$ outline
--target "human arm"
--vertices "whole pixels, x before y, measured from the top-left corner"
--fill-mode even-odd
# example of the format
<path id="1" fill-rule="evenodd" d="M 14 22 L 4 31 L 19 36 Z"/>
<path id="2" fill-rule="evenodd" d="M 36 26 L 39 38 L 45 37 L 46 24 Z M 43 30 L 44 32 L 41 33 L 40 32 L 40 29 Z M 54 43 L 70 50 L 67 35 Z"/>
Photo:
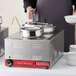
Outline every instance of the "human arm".
<path id="1" fill-rule="evenodd" d="M 73 6 L 74 4 L 75 8 L 73 15 L 76 15 L 76 4 L 76 0 L 72 0 L 72 4 Z"/>
<path id="2" fill-rule="evenodd" d="M 27 18 L 30 19 L 32 18 L 31 13 L 32 10 L 34 14 L 36 6 L 36 4 L 37 0 L 23 0 L 24 4 L 24 8 L 26 13 L 27 13 Z"/>

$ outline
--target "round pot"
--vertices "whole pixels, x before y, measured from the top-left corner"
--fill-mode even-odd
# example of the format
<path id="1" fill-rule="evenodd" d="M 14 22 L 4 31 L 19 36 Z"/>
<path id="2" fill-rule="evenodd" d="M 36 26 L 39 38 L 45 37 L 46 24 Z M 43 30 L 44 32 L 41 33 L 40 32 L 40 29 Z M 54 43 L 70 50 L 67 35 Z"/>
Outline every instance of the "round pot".
<path id="1" fill-rule="evenodd" d="M 28 22 L 24 24 L 23 27 L 36 27 L 43 28 L 44 26 L 48 26 L 48 23 L 38 22 Z"/>
<path id="2" fill-rule="evenodd" d="M 24 27 L 38 27 L 42 29 L 43 29 L 43 33 L 45 34 L 46 33 L 50 33 L 54 32 L 56 26 L 54 26 L 51 24 L 39 22 L 32 22 L 24 24 Z"/>
<path id="3" fill-rule="evenodd" d="M 55 28 L 55 26 L 51 26 L 53 27 L 45 27 L 44 29 L 44 33 L 50 33 L 54 32 Z"/>
<path id="4" fill-rule="evenodd" d="M 20 29 L 21 35 L 22 37 L 29 38 L 37 38 L 41 36 L 42 34 L 42 29 L 41 29 L 37 27 L 25 27 L 27 28 L 22 28 Z"/>

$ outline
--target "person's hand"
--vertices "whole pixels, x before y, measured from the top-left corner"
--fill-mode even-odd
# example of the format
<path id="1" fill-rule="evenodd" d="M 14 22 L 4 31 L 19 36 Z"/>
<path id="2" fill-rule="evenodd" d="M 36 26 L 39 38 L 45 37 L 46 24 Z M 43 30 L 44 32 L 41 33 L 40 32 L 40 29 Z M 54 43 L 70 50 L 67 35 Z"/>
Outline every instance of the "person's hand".
<path id="1" fill-rule="evenodd" d="M 73 14 L 73 16 L 76 16 L 76 9 Z M 76 23 L 71 23 L 69 24 L 75 25 Z"/>
<path id="2" fill-rule="evenodd" d="M 76 9 L 73 14 L 74 15 L 76 16 Z"/>
<path id="3" fill-rule="evenodd" d="M 28 6 L 26 10 L 27 10 L 27 17 L 28 19 L 32 19 L 31 12 L 31 10 L 34 14 L 35 13 L 35 9 L 30 6 Z"/>

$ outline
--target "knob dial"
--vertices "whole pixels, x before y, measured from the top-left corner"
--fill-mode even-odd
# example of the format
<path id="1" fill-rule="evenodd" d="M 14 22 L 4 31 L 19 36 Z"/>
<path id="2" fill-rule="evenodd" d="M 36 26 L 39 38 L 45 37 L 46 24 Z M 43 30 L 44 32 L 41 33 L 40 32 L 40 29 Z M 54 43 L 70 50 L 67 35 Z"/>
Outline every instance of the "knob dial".
<path id="1" fill-rule="evenodd" d="M 13 64 L 13 61 L 10 59 L 9 58 L 6 62 L 6 63 L 10 68 Z"/>

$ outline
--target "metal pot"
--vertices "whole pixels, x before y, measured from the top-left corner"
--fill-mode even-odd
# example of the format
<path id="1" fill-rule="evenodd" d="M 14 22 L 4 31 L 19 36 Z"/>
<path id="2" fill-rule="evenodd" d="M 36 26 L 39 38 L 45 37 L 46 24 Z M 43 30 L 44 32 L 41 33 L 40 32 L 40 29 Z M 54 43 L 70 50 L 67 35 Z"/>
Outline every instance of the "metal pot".
<path id="1" fill-rule="evenodd" d="M 38 22 L 27 22 L 22 26 L 25 27 L 36 27 L 43 28 L 44 26 L 48 26 L 48 23 Z"/>
<path id="2" fill-rule="evenodd" d="M 51 24 L 39 22 L 30 22 L 29 24 L 27 23 L 23 26 L 26 27 L 38 27 L 42 29 L 43 29 L 43 33 L 45 34 L 46 33 L 50 33 L 54 32 L 56 26 L 54 26 Z"/>
<path id="3" fill-rule="evenodd" d="M 27 38 L 37 38 L 41 36 L 42 36 L 42 29 L 41 29 L 37 27 L 27 27 L 25 28 L 21 28 L 20 31 L 21 36 Z"/>
<path id="4" fill-rule="evenodd" d="M 27 22 L 21 26 L 17 18 L 18 17 L 13 17 L 12 21 L 12 25 L 15 18 L 20 28 L 20 33 L 22 37 L 29 38 L 37 38 L 41 36 L 46 33 L 50 33 L 54 31 L 55 30 L 55 26 L 54 26 L 51 24 L 46 23 L 42 22 Z"/>
<path id="5" fill-rule="evenodd" d="M 46 34 L 54 32 L 56 26 L 51 25 L 53 24 L 48 24 L 46 27 L 46 25 L 43 27 L 44 31 L 44 33 L 48 33 Z"/>

